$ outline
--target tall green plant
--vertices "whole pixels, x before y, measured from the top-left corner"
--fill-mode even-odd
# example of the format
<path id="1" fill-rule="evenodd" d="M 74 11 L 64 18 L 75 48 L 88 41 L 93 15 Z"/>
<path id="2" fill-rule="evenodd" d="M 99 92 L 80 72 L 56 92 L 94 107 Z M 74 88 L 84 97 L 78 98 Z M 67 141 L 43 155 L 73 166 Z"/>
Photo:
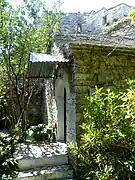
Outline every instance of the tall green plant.
<path id="1" fill-rule="evenodd" d="M 8 122 L 8 127 L 11 132 L 8 138 L 4 139 L 0 137 L 0 179 L 4 180 L 11 179 L 15 175 L 15 171 L 17 167 L 17 163 L 15 160 L 13 155 L 19 138 L 21 135 L 20 131 L 25 131 L 27 127 L 28 121 L 27 114 L 27 110 L 31 97 L 33 93 L 36 82 L 31 82 L 28 77 L 29 75 L 29 56 L 31 52 L 48 53 L 50 49 L 50 45 L 52 40 L 53 40 L 54 34 L 58 27 L 61 14 L 57 5 L 50 12 L 47 8 L 43 2 L 39 0 L 29 1 L 29 3 L 25 3 L 15 9 L 5 0 L 0 0 L 0 122 L 0 126 L 2 121 Z"/>
<path id="2" fill-rule="evenodd" d="M 15 177 L 17 173 L 16 171 L 18 170 L 18 163 L 14 156 L 15 149 L 17 144 L 17 140 L 15 135 L 12 130 L 12 132 L 10 132 L 10 137 L 9 134 L 1 133 L 0 134 L 0 179 L 3 180 L 9 180 L 14 178 L 12 177 Z"/>
<path id="3" fill-rule="evenodd" d="M 0 81 L 0 94 L 1 94 L 0 98 L 2 103 L 4 98 L 6 101 L 5 106 L 3 107 L 5 114 L 4 116 L 11 120 L 10 126 L 15 126 L 15 124 L 21 123 L 21 129 L 24 131 L 28 122 L 27 121 L 27 109 L 31 96 L 32 96 L 35 83 L 30 82 L 29 77 L 28 79 L 29 69 L 28 62 L 30 53 L 33 52 L 44 53 L 49 52 L 50 48 L 51 41 L 53 40 L 54 34 L 58 27 L 59 22 L 61 15 L 61 13 L 58 8 L 59 4 L 54 7 L 52 11 L 49 11 L 45 5 L 42 1 L 35 1 L 31 0 L 26 5 L 25 3 L 14 10 L 11 5 L 4 0 L 0 0 L 0 35 L 1 33 L 0 42 L 0 51 L 1 65 L 0 70 L 1 74 Z"/>
<path id="4" fill-rule="evenodd" d="M 82 133 L 80 145 L 79 147 L 75 149 L 77 155 L 79 159 L 79 175 L 81 179 L 104 180 L 117 180 L 126 180 L 135 179 L 135 117 L 135 89 L 130 89 L 123 93 L 117 93 L 113 91 L 109 90 L 106 91 L 102 89 L 96 89 L 92 96 L 85 98 L 84 105 L 84 117 L 82 125 Z"/>

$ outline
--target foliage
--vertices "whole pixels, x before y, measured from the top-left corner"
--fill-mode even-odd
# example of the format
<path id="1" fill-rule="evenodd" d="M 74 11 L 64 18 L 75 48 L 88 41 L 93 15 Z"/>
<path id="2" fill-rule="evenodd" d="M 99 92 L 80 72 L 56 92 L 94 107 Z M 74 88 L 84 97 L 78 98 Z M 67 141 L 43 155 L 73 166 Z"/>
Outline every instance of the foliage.
<path id="1" fill-rule="evenodd" d="M 26 135 L 31 137 L 35 139 L 33 140 L 40 141 L 45 141 L 49 142 L 51 141 L 55 142 L 56 141 L 56 137 L 54 137 L 54 133 L 55 133 L 52 126 L 50 125 L 42 124 L 40 124 L 36 126 L 33 126 L 26 131 Z"/>
<path id="2" fill-rule="evenodd" d="M 53 10 L 48 10 L 44 3 L 39 0 L 30 0 L 29 3 L 24 3 L 14 9 L 8 1 L 4 0 L 0 0 L 0 60 L 0 125 L 2 121 L 8 124 L 7 127 L 13 130 L 13 134 L 11 133 L 9 138 L 6 139 L 0 138 L 0 179 L 11 179 L 14 174 L 17 167 L 17 163 L 13 156 L 17 142 L 16 137 L 20 138 L 23 132 L 27 129 L 29 125 L 29 121 L 27 115 L 27 110 L 36 82 L 31 82 L 29 78 L 29 57 L 31 52 L 35 52 L 49 53 L 51 43 L 53 39 L 55 33 L 58 27 L 61 16 L 61 12 L 59 11 L 59 7 L 60 3 L 54 5 Z"/>
<path id="3" fill-rule="evenodd" d="M 50 50 L 51 42 L 58 27 L 61 16 L 61 12 L 59 10 L 59 4 L 54 6 L 52 10 L 49 11 L 43 2 L 39 0 L 32 0 L 27 3 L 20 6 L 15 9 L 13 9 L 11 5 L 4 0 L 0 0 L 0 10 L 1 14 L 0 19 L 0 35 L 1 33 L 0 42 L 0 50 L 1 64 L 0 71 L 1 75 L 0 80 L 0 99 L 1 105 L 0 107 L 3 113 L 1 115 L 1 119 L 6 120 L 10 120 L 9 126 L 20 125 L 22 131 L 26 130 L 29 123 L 27 115 L 27 108 L 29 104 L 31 97 L 33 93 L 33 86 L 35 86 L 36 82 L 32 82 L 28 77 L 29 73 L 29 56 L 31 52 L 37 52 L 48 53 Z"/>
<path id="4" fill-rule="evenodd" d="M 126 85 L 127 83 L 128 88 L 133 89 L 135 89 L 135 80 L 132 80 L 128 79 Z"/>
<path id="5" fill-rule="evenodd" d="M 17 141 L 16 137 L 13 132 L 9 134 L 6 134 L 1 132 L 0 135 L 0 141 L 1 139 L 0 144 L 0 179 L 3 180 L 8 180 L 13 178 L 16 174 L 16 170 L 18 170 L 18 163 L 16 159 L 14 158 L 13 154 L 14 154 L 17 143 Z"/>
<path id="6" fill-rule="evenodd" d="M 131 88 L 133 89 L 129 89 L 125 92 L 120 93 L 109 90 L 106 91 L 102 89 L 96 89 L 92 96 L 85 98 L 84 105 L 84 117 L 83 122 L 81 126 L 82 130 L 82 134 L 80 144 L 80 146 L 73 148 L 72 142 L 70 145 L 75 152 L 78 157 L 79 161 L 79 171 L 81 179 L 104 180 L 116 179 L 121 180 L 135 179 L 135 117 L 135 89 Z"/>
<path id="7" fill-rule="evenodd" d="M 132 7 L 129 12 L 128 15 L 131 19 L 133 21 L 131 22 L 135 21 L 135 7 Z"/>

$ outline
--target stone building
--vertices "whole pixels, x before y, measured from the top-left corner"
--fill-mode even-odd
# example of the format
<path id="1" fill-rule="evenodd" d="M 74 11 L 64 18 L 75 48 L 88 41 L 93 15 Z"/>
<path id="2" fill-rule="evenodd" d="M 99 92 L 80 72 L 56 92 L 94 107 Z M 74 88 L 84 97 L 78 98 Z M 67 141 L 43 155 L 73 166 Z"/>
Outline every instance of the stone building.
<path id="1" fill-rule="evenodd" d="M 124 17 L 127 16 L 128 13 L 131 7 L 132 6 L 122 3 L 120 4 L 119 4 L 114 7 L 108 9 L 104 8 L 103 8 L 96 12 L 96 11 L 87 12 L 81 13 L 80 12 L 76 13 L 65 13 L 64 16 L 61 21 L 60 26 L 59 33 L 62 34 L 76 34 L 78 33 L 91 35 L 95 34 L 96 35 L 100 33 L 102 33 L 102 29 L 104 26 L 108 26 L 114 22 L 115 22 Z"/>
<path id="2" fill-rule="evenodd" d="M 30 56 L 30 67 L 29 78 L 38 80 L 37 81 L 37 94 L 34 94 L 31 100 L 29 108 L 29 117 L 35 124 L 39 123 L 43 123 L 50 124 L 57 123 L 57 140 L 67 142 L 69 142 L 71 139 L 75 141 L 76 140 L 75 121 L 75 90 L 73 84 L 72 86 L 73 75 L 71 70 L 72 66 L 71 61 L 62 57 L 64 56 L 57 54 L 58 55 L 38 54 L 32 53 Z"/>
<path id="3" fill-rule="evenodd" d="M 59 60 L 53 70 L 52 79 L 49 79 L 49 76 L 41 76 L 44 80 L 43 88 L 44 90 L 44 105 L 40 108 L 47 108 L 44 120 L 47 114 L 49 123 L 56 121 L 58 126 L 58 130 L 57 139 L 61 141 L 69 142 L 71 140 L 78 141 L 80 134 L 80 130 L 79 126 L 81 122 L 83 101 L 85 96 L 90 95 L 93 91 L 96 84 L 98 87 L 113 88 L 122 88 L 126 87 L 126 79 L 135 79 L 135 55 L 134 51 L 135 49 L 134 42 L 130 39 L 127 43 L 125 38 L 121 44 L 119 44 L 119 38 L 97 37 L 86 37 L 81 39 L 76 37 L 76 41 L 70 41 L 68 47 L 63 54 L 65 58 L 61 63 Z M 43 60 L 42 63 L 48 69 L 47 61 Z M 52 64 L 56 63 L 53 60 Z"/>
<path id="4" fill-rule="evenodd" d="M 72 72 L 72 80 L 71 78 L 68 80 L 70 88 L 74 86 L 74 94 L 73 98 L 75 98 L 74 103 L 75 101 L 75 118 L 70 121 L 75 124 L 76 140 L 79 140 L 80 130 L 79 126 L 81 122 L 83 101 L 85 96 L 90 95 L 93 91 L 95 86 L 109 88 L 125 88 L 127 79 L 135 79 L 135 52 L 134 54 L 135 47 L 133 39 L 130 37 L 125 36 L 125 38 L 120 36 L 115 37 L 109 34 L 105 36 L 75 36 L 67 36 L 61 37 L 64 45 L 62 46 L 62 43 L 60 43 L 60 36 L 56 38 L 60 49 L 64 48 L 63 53 L 64 51 L 65 58 L 68 58 L 70 63 L 69 69 L 67 72 L 70 77 Z M 132 33 L 135 32 L 134 27 L 132 29 Z M 69 45 L 65 45 L 66 43 Z M 121 31 L 121 29 L 118 30 Z"/>
<path id="5" fill-rule="evenodd" d="M 81 19 L 81 14 L 69 14 L 66 18 L 70 16 L 69 26 L 60 26 L 61 33 L 57 33 L 55 36 L 55 40 L 53 44 L 52 55 L 44 55 L 42 54 L 36 55 L 33 61 L 31 57 L 32 68 L 31 75 L 40 78 L 42 89 L 41 103 L 38 103 L 42 118 L 42 122 L 48 123 L 57 122 L 57 140 L 68 142 L 71 140 L 79 140 L 80 132 L 79 126 L 81 122 L 82 110 L 84 96 L 92 93 L 95 86 L 101 87 L 103 86 L 107 88 L 124 88 L 128 78 L 133 79 L 135 78 L 135 71 L 134 34 L 135 34 L 134 25 L 131 26 L 129 18 L 125 17 L 130 7 L 124 4 L 121 4 L 108 10 L 103 9 L 98 12 L 91 12 L 91 15 L 86 13 Z M 83 26 L 79 28 L 80 33 L 76 33 L 76 27 L 74 26 L 70 29 L 72 18 L 79 18 L 81 22 L 88 17 L 96 17 L 96 13 L 101 13 L 100 20 L 107 14 L 107 19 L 108 25 L 102 26 L 102 33 L 95 35 L 90 34 L 86 32 L 83 33 Z M 115 20 L 121 15 L 121 20 Z"/>

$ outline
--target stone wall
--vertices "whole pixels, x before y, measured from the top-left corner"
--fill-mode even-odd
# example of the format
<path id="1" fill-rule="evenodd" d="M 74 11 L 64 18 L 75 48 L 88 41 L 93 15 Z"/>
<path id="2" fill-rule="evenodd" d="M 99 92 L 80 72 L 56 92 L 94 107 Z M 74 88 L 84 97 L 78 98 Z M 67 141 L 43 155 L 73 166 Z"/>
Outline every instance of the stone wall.
<path id="1" fill-rule="evenodd" d="M 44 100 L 43 96 L 44 92 L 44 83 L 43 79 L 31 79 L 32 83 L 32 87 L 34 87 L 34 90 L 33 90 L 31 98 L 29 103 L 28 116 L 30 123 L 30 125 L 36 125 L 44 122 Z"/>
<path id="2" fill-rule="evenodd" d="M 120 37 L 122 40 L 123 38 L 126 39 L 135 40 L 135 23 L 131 24 L 131 19 L 130 19 L 127 17 L 124 18 L 116 22 L 109 26 L 104 28 L 103 30 L 105 35 L 109 35 L 111 37 Z"/>
<path id="3" fill-rule="evenodd" d="M 77 33 L 93 35 L 91 34 L 98 34 L 102 32 L 102 27 L 110 24 L 114 22 L 112 21 L 117 21 L 117 20 L 122 18 L 127 15 L 130 8 L 131 7 L 123 3 L 109 9 L 107 9 L 103 8 L 96 12 L 96 11 L 87 12 L 81 13 L 80 12 L 76 13 L 65 13 L 64 16 L 61 21 L 60 26 L 59 33 L 62 34 L 77 34 Z M 81 31 L 82 32 L 78 31 L 78 25 L 80 26 L 81 24 Z M 104 17 L 106 22 L 103 22 L 104 20 L 103 21 Z"/>
<path id="4" fill-rule="evenodd" d="M 117 20 L 124 18 L 122 17 L 128 16 L 128 13 L 131 7 L 127 5 L 122 3 L 123 4 L 120 4 L 105 11 L 102 15 L 103 16 L 107 16 L 107 21 L 108 25 L 112 24 L 114 22 L 119 21 Z"/>
<path id="5" fill-rule="evenodd" d="M 54 78 L 49 78 L 51 79 L 44 79 L 44 93 L 45 91 L 44 100 L 44 114 L 45 112 L 44 118 L 44 122 L 47 119 L 47 122 L 45 123 L 50 124 L 57 122 L 57 109 L 56 105 L 55 92 L 55 82 Z M 46 108 L 46 112 L 45 110 Z M 47 114 L 47 118 L 46 117 Z"/>
<path id="6" fill-rule="evenodd" d="M 36 125 L 41 123 L 50 124 L 57 121 L 57 114 L 55 97 L 54 86 L 54 79 L 52 78 L 48 79 L 40 78 L 38 79 L 34 79 L 32 80 L 36 82 L 36 84 L 34 88 L 33 94 L 30 100 L 29 106 L 28 117 L 29 115 L 30 124 L 32 125 Z"/>
<path id="7" fill-rule="evenodd" d="M 100 87 L 104 86 L 106 88 L 124 88 L 126 85 L 126 79 L 131 78 L 129 79 L 134 79 L 135 77 L 135 54 L 134 49 L 130 49 L 118 48 L 112 52 L 111 56 L 106 56 L 112 51 L 112 47 L 91 45 L 86 43 L 87 44 L 72 44 L 71 49 L 72 47 L 72 52 L 74 57 L 75 63 L 76 88 L 76 122 L 77 138 L 79 138 L 80 132 L 79 124 L 81 123 L 82 111 L 83 100 L 85 95 L 90 95 L 93 91 L 96 84 Z M 101 79 L 103 78 L 104 80 Z"/>

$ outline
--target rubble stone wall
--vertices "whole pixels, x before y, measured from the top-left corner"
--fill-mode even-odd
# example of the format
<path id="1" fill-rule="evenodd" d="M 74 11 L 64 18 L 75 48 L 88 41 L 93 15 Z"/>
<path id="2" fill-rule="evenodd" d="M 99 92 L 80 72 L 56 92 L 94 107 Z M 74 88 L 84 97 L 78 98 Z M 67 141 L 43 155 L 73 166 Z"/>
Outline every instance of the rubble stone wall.
<path id="1" fill-rule="evenodd" d="M 77 44 L 72 47 L 72 52 L 74 57 L 75 63 L 75 67 L 76 89 L 76 128 L 77 138 L 79 138 L 80 132 L 81 134 L 79 126 L 81 122 L 82 114 L 82 109 L 84 97 L 91 94 L 93 92 L 95 85 L 99 86 L 100 87 L 104 86 L 106 88 L 121 88 L 121 89 L 126 87 L 126 80 L 129 79 L 134 79 L 135 77 L 135 56 L 134 49 L 131 50 L 129 49 L 118 48 L 112 52 L 108 57 L 108 54 L 115 48 L 113 47 L 101 46 L 97 46 L 86 44 L 79 45 Z M 101 81 L 103 77 L 104 81 Z"/>
<path id="2" fill-rule="evenodd" d="M 59 33 L 62 34 L 75 34 L 79 33 L 84 34 L 89 34 L 89 35 L 102 33 L 102 27 L 108 25 L 109 25 L 115 21 L 116 21 L 128 15 L 128 11 L 130 10 L 130 6 L 127 5 L 123 3 L 109 9 L 107 9 L 103 8 L 96 12 L 96 11 L 87 12 L 81 13 L 80 12 L 76 13 L 65 13 L 64 16 L 61 21 L 60 26 Z M 82 25 L 81 26 L 82 31 L 80 32 L 77 31 L 78 27 L 78 24 Z M 106 15 L 106 22 L 107 23 L 103 24 L 103 19 Z"/>

